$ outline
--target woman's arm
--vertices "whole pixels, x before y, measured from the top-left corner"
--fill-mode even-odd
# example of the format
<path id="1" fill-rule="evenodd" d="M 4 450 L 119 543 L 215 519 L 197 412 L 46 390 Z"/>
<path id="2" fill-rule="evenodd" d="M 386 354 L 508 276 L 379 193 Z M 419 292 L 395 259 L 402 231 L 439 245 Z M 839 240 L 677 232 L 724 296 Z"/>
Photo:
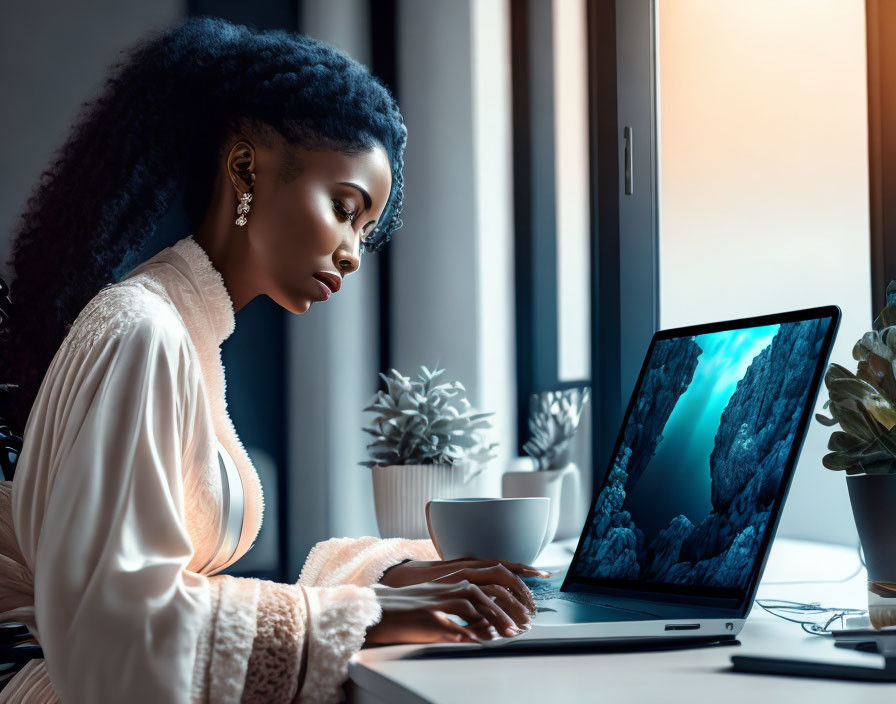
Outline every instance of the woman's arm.
<path id="1" fill-rule="evenodd" d="M 56 694 L 63 702 L 189 702 L 198 636 L 210 614 L 209 579 L 185 568 L 194 551 L 184 522 L 182 451 L 195 391 L 195 377 L 188 368 L 188 351 L 175 318 L 137 317 L 124 310 L 112 318 L 83 345 L 65 341 L 49 367 L 29 417 L 13 489 L 13 518 L 22 553 L 33 572 L 36 632 Z"/>
<path id="2" fill-rule="evenodd" d="M 297 583 L 310 586 L 330 586 L 344 584 L 368 586 L 378 583 L 387 570 L 407 560 L 440 560 L 439 556 L 430 539 L 379 538 L 367 536 L 359 538 L 334 538 L 317 543 L 309 553 Z"/>
<path id="3" fill-rule="evenodd" d="M 179 322 L 163 310 L 134 317 L 134 310 L 115 317 L 86 345 L 70 345 L 55 356 L 37 398 L 15 478 L 13 517 L 24 557 L 34 575 L 36 631 L 56 693 L 66 703 L 107 701 L 204 703 L 273 702 L 326 702 L 338 700 L 350 656 L 363 644 L 367 629 L 381 617 L 379 603 L 371 588 L 352 585 L 313 588 L 226 575 L 204 576 L 187 568 L 195 552 L 185 521 L 183 457 L 194 437 L 200 382 Z"/>
<path id="4" fill-rule="evenodd" d="M 226 575 L 216 575 L 209 578 L 213 609 L 199 640 L 199 655 L 196 660 L 191 702 L 242 702 L 246 704 L 270 704 L 297 702 L 304 704 L 337 702 L 342 698 L 341 687 L 346 679 L 349 660 L 364 644 L 368 628 L 379 622 L 382 610 L 372 588 L 347 585 L 335 587 L 311 587 Z"/>

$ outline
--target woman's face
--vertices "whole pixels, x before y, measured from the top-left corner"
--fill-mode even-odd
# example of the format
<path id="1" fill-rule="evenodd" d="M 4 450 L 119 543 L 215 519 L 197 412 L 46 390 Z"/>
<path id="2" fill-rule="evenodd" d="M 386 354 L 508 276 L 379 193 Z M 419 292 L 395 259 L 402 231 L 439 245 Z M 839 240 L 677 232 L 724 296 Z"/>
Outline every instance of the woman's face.
<path id="1" fill-rule="evenodd" d="M 267 157 L 279 159 L 277 164 L 267 163 L 262 152 L 256 155 L 257 174 L 246 227 L 250 257 L 259 267 L 258 275 L 263 279 L 263 292 L 284 308 L 296 314 L 307 312 L 313 302 L 326 300 L 327 292 L 314 274 L 323 273 L 335 277 L 334 296 L 345 277 L 360 267 L 361 242 L 371 236 L 385 208 L 391 187 L 391 170 L 386 150 L 378 144 L 365 154 L 349 155 L 330 150 L 296 150 L 300 175 L 283 184 L 277 174 L 282 166 L 283 153 Z"/>

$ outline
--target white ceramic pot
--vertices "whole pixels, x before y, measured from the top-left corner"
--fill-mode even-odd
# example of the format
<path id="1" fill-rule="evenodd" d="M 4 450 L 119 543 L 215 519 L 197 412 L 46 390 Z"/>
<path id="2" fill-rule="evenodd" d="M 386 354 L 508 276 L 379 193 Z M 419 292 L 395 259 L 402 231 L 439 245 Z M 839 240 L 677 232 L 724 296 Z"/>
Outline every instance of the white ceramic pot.
<path id="1" fill-rule="evenodd" d="M 550 510 L 545 540 L 545 545 L 553 541 L 557 530 L 559 520 L 561 492 L 564 474 L 568 471 L 564 468 L 559 470 L 527 471 L 506 471 L 502 477 L 502 496 L 506 498 L 539 497 L 546 497 L 550 499 Z"/>
<path id="2" fill-rule="evenodd" d="M 586 502 L 586 498 L 583 492 L 583 481 L 580 469 L 576 463 L 570 462 L 562 471 L 563 473 L 560 502 L 558 525 L 554 540 L 562 540 L 580 536 L 589 506 Z"/>
<path id="3" fill-rule="evenodd" d="M 464 479 L 472 470 L 470 463 L 460 463 L 454 465 L 428 464 L 376 466 L 371 468 L 377 523 L 381 538 L 399 537 L 417 539 L 429 537 L 425 514 L 425 506 L 430 499 L 484 497 L 485 468 L 464 482 Z"/>

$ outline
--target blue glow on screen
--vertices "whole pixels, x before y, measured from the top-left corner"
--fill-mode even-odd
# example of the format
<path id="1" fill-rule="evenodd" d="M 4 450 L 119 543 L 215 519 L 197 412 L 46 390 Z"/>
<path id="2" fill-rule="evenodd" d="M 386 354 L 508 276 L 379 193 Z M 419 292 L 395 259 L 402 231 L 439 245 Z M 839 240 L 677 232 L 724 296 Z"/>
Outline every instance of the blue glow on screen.
<path id="1" fill-rule="evenodd" d="M 694 338 L 703 352 L 691 383 L 676 405 L 663 431 L 663 439 L 634 491 L 630 495 L 626 508 L 637 517 L 637 525 L 651 537 L 668 524 L 679 512 L 695 520 L 705 517 L 712 509 L 710 498 L 710 457 L 722 414 L 737 386 L 755 357 L 770 344 L 780 325 L 753 328 L 705 334 Z M 673 499 L 660 506 L 656 505 L 655 496 L 667 496 Z"/>
<path id="2" fill-rule="evenodd" d="M 824 318 L 657 340 L 641 379 L 618 452 L 597 501 L 574 568 L 577 576 L 602 579 L 652 581 L 677 585 L 696 585 L 743 589 L 759 552 L 807 402 L 830 318 Z"/>

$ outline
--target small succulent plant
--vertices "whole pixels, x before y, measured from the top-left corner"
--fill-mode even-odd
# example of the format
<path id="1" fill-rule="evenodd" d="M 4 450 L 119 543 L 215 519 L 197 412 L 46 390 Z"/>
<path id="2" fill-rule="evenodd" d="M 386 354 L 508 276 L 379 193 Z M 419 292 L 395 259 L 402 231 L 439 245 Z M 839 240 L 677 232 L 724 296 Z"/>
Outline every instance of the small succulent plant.
<path id="1" fill-rule="evenodd" d="M 546 470 L 563 468 L 568 462 L 569 444 L 577 429 L 584 406 L 590 398 L 590 387 L 577 388 L 542 392 L 530 395 L 530 410 L 528 422 L 530 438 L 523 446 L 523 450 L 535 460 L 537 470 Z"/>
<path id="2" fill-rule="evenodd" d="M 413 464 L 465 464 L 467 468 L 478 463 L 479 468 L 495 456 L 490 453 L 499 443 L 486 443 L 482 436 L 482 429 L 493 427 L 486 418 L 494 412 L 475 413 L 464 395 L 466 391 L 461 382 L 434 384 L 434 379 L 443 373 L 444 369 L 431 370 L 422 365 L 418 381 L 413 381 L 392 368 L 390 376 L 379 374 L 386 384 L 386 390 L 379 390 L 363 410 L 377 413 L 370 426 L 361 429 L 375 437 L 375 441 L 367 446 L 372 459 L 358 463 L 366 467 Z M 469 478 L 479 471 L 474 471 Z"/>
<path id="3" fill-rule="evenodd" d="M 896 473 L 896 377 L 893 372 L 896 365 L 896 279 L 887 286 L 885 307 L 869 331 L 855 344 L 852 353 L 858 364 L 856 375 L 835 362 L 830 364 L 824 378 L 830 399 L 824 405 L 832 417 L 816 414 L 816 419 L 825 426 L 840 425 L 841 430 L 832 432 L 827 447 L 833 451 L 823 457 L 823 466 L 833 470 L 842 470 L 849 474 Z"/>

